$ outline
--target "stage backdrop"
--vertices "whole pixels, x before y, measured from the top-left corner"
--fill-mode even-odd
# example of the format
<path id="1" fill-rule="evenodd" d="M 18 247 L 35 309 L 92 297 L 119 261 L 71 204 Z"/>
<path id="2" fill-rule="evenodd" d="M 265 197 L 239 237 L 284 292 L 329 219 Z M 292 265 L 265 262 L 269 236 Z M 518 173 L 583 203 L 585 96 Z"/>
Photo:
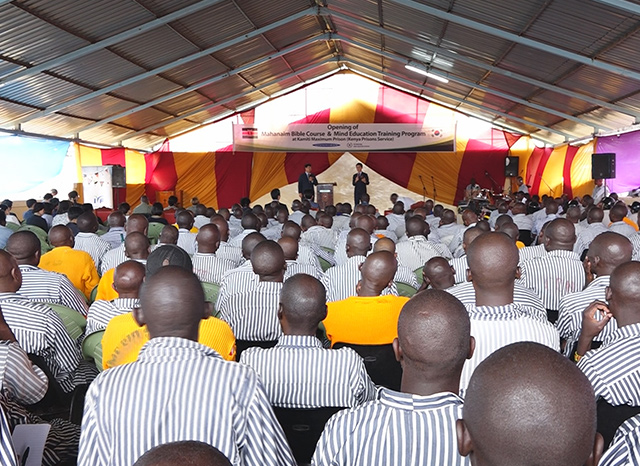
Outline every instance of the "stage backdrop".
<path id="1" fill-rule="evenodd" d="M 559 195 L 565 192 L 571 197 L 591 192 L 593 188 L 591 177 L 591 156 L 596 141 L 580 146 L 561 145 L 555 148 L 537 148 L 531 138 L 487 127 L 483 130 L 467 128 L 458 118 L 455 152 L 351 152 L 362 163 L 398 184 L 421 196 L 423 181 L 429 196 L 433 191 L 434 182 L 439 200 L 449 203 L 458 202 L 472 176 L 483 187 L 502 192 L 504 181 L 505 156 L 519 156 L 520 172 L 533 193 Z M 217 207 L 230 206 L 244 196 L 256 199 L 273 189 L 296 182 L 306 163 L 312 163 L 314 173 L 320 175 L 345 152 L 233 152 L 231 146 L 215 152 L 192 153 L 170 152 L 170 142 L 157 152 L 145 154 L 125 149 L 102 150 L 76 145 L 78 165 L 120 164 L 126 166 L 127 186 L 125 199 L 134 206 L 144 192 L 153 200 L 157 191 L 182 190 L 185 201 L 197 195 L 203 203 Z M 359 124 L 372 123 L 425 125 L 431 121 L 450 121 L 453 111 L 381 85 L 376 95 L 366 99 L 361 98 L 308 116 L 291 124 Z M 243 121 L 257 126 L 258 121 Z"/>

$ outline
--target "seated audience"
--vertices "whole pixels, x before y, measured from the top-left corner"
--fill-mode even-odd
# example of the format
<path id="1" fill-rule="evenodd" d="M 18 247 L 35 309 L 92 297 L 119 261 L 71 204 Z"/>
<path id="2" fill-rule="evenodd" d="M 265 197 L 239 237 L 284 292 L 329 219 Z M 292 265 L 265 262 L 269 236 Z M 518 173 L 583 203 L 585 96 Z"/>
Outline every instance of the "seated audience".
<path id="1" fill-rule="evenodd" d="M 99 271 L 103 255 L 111 249 L 111 245 L 106 241 L 102 240 L 96 233 L 99 225 L 97 217 L 91 212 L 85 212 L 77 218 L 77 226 L 79 231 L 75 238 L 75 242 L 74 249 L 87 252 L 93 259 L 96 269 Z"/>
<path id="2" fill-rule="evenodd" d="M 220 244 L 220 234 L 216 225 L 212 223 L 207 223 L 200 228 L 196 238 L 198 250 L 192 257 L 193 271 L 202 282 L 212 283 L 221 285 L 224 273 L 235 268 L 233 263 L 224 259 L 219 258 L 216 253 Z"/>

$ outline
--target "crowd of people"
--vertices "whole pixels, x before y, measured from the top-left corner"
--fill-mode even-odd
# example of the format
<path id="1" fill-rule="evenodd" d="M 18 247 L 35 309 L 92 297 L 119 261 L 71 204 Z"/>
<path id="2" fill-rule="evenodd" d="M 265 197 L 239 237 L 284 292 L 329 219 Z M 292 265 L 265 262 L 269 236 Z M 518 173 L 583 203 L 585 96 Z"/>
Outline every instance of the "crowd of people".
<path id="1" fill-rule="evenodd" d="M 135 208 L 123 202 L 102 223 L 89 204 L 79 204 L 77 192 L 59 203 L 52 192 L 43 202 L 32 201 L 21 221 L 11 210 L 11 201 L 2 201 L 0 219 L 0 465 L 21 465 L 9 437 L 18 424 L 50 424 L 41 464 L 48 465 L 282 465 L 592 465 L 615 466 L 638 463 L 640 444 L 640 241 L 636 204 L 629 206 L 612 194 L 601 199 L 533 196 L 523 190 L 485 216 L 472 202 L 461 214 L 432 201 L 417 202 L 392 194 L 387 212 L 370 205 L 361 165 L 354 176 L 358 204 L 340 203 L 321 208 L 305 195 L 285 206 L 275 188 L 267 205 L 254 205 L 245 197 L 230 208 L 208 208 L 196 197 L 183 209 L 174 195 L 166 207 L 143 197 Z M 299 183 L 315 184 L 310 165 Z"/>

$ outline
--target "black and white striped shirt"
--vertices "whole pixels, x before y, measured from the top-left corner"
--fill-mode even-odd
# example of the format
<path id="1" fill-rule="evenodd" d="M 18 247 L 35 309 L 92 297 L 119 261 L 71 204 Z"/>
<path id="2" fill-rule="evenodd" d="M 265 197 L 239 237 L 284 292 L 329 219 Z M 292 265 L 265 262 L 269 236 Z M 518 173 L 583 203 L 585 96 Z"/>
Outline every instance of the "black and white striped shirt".
<path id="1" fill-rule="evenodd" d="M 467 273 L 468 265 L 467 256 L 465 255 L 460 257 L 454 258 L 449 261 L 450 264 L 453 268 L 455 272 L 454 279 L 456 285 L 462 283 L 467 282 Z"/>
<path id="2" fill-rule="evenodd" d="M 536 292 L 542 300 L 544 306 L 549 310 L 558 310 L 561 298 L 567 294 L 581 291 L 584 287 L 586 279 L 583 265 L 578 255 L 572 251 L 556 250 L 548 252 L 546 256 L 529 260 L 520 265 L 521 274 L 520 283 Z"/>
<path id="3" fill-rule="evenodd" d="M 192 256 L 197 250 L 196 238 L 197 234 L 192 233 L 188 230 L 184 229 L 179 229 L 177 245 L 184 250 L 190 255 Z"/>
<path id="4" fill-rule="evenodd" d="M 633 236 L 630 239 L 631 242 L 633 247 L 632 260 L 636 261 L 640 261 L 640 233 L 638 233 Z"/>
<path id="5" fill-rule="evenodd" d="M 560 301 L 559 316 L 556 325 L 560 333 L 561 338 L 567 341 L 564 353 L 566 356 L 570 356 L 574 345 L 578 340 L 581 332 L 583 311 L 595 300 L 606 301 L 606 289 L 610 283 L 610 275 L 598 277 L 587 286 L 584 290 L 564 296 Z M 593 339 L 596 341 L 603 341 L 610 337 L 617 329 L 617 323 L 615 318 L 611 318 L 600 333 Z M 603 319 L 599 312 L 594 316 L 598 320 Z"/>
<path id="6" fill-rule="evenodd" d="M 365 368 L 362 358 L 351 348 L 325 349 L 315 336 L 295 335 L 281 335 L 275 347 L 267 349 L 252 347 L 242 353 L 240 362 L 251 366 L 259 375 L 272 405 L 287 408 L 352 407 L 358 406 L 364 402 L 374 399 L 376 389 Z"/>
<path id="7" fill-rule="evenodd" d="M 282 332 L 277 315 L 283 282 L 268 282 L 260 281 L 250 290 L 230 295 L 222 304 L 218 310 L 220 313 L 219 318 L 228 323 L 237 339 L 253 341 L 270 341 L 278 339 Z"/>
<path id="8" fill-rule="evenodd" d="M 0 406 L 0 464 L 8 466 L 17 466 L 17 459 L 11 439 L 11 432 L 3 409 Z"/>
<path id="9" fill-rule="evenodd" d="M 301 234 L 300 242 L 308 244 L 314 244 L 318 246 L 333 249 L 336 247 L 337 236 L 335 232 L 331 229 L 326 228 L 320 225 L 316 225 L 311 227 L 306 231 Z"/>
<path id="10" fill-rule="evenodd" d="M 611 445 L 604 454 L 599 462 L 599 466 L 635 466 L 640 465 L 640 413 L 624 422 L 617 431 Z"/>
<path id="11" fill-rule="evenodd" d="M 322 278 L 323 274 L 316 269 L 313 265 L 306 263 L 300 263 L 296 261 L 292 260 L 286 260 L 286 269 L 284 279 L 285 281 L 289 278 L 295 275 L 300 274 L 306 274 L 314 277 L 320 280 Z"/>
<path id="12" fill-rule="evenodd" d="M 224 273 L 235 268 L 235 266 L 232 262 L 219 258 L 216 254 L 210 253 L 195 253 L 192 258 L 193 271 L 202 282 L 221 284 Z"/>
<path id="13" fill-rule="evenodd" d="M 539 257 L 546 257 L 547 253 L 545 246 L 542 244 L 538 245 L 532 246 L 527 246 L 523 248 L 518 249 L 519 255 L 519 263 L 521 264 L 528 260 Z"/>
<path id="14" fill-rule="evenodd" d="M 396 248 L 398 263 L 412 270 L 415 270 L 423 267 L 428 260 L 434 257 L 443 256 L 442 252 L 437 248 L 435 247 L 435 243 L 430 242 L 423 235 L 410 237 L 407 241 L 401 241 L 397 243 Z"/>
<path id="15" fill-rule="evenodd" d="M 60 304 L 76 311 L 86 317 L 88 307 L 85 299 L 69 280 L 66 275 L 54 272 L 47 271 L 31 265 L 20 265 L 19 267 L 22 274 L 22 283 L 19 293 L 34 302 Z"/>
<path id="16" fill-rule="evenodd" d="M 101 270 L 101 260 L 105 253 L 111 250 L 111 245 L 107 242 L 103 240 L 97 235 L 93 233 L 87 233 L 79 232 L 75 238 L 75 242 L 74 249 L 87 252 L 92 258 L 97 270 Z"/>
<path id="17" fill-rule="evenodd" d="M 327 292 L 327 302 L 338 301 L 345 299 L 351 296 L 356 296 L 356 286 L 361 278 L 360 265 L 367 259 L 363 256 L 354 256 L 349 258 L 345 264 L 333 267 L 328 269 L 321 280 Z M 397 289 L 394 283 L 392 286 L 386 288 L 381 295 L 386 295 L 390 294 L 397 295 Z"/>
<path id="18" fill-rule="evenodd" d="M 13 332 L 21 347 L 28 353 L 40 356 L 44 359 L 48 367 L 65 392 L 71 392 L 75 388 L 74 373 L 78 367 L 81 357 L 79 344 L 70 337 L 57 313 L 48 306 L 32 302 L 17 293 L 0 293 L 0 307 L 7 323 Z"/>
<path id="19" fill-rule="evenodd" d="M 243 231 L 236 236 L 229 240 L 229 244 L 232 246 L 240 248 L 242 247 L 242 243 L 245 237 L 252 233 L 258 232 L 256 231 L 258 230 L 250 229 L 244 229 Z"/>
<path id="20" fill-rule="evenodd" d="M 577 236 L 576 242 L 574 246 L 574 250 L 577 254 L 581 255 L 584 250 L 589 248 L 591 243 L 595 237 L 604 232 L 609 231 L 607 227 L 601 222 L 597 222 L 595 223 L 589 224 L 578 233 Z"/>
<path id="21" fill-rule="evenodd" d="M 259 281 L 259 276 L 253 272 L 253 268 L 250 261 L 246 261 L 241 265 L 224 273 L 215 307 L 216 311 L 220 309 L 231 295 L 252 290 Z"/>
<path id="22" fill-rule="evenodd" d="M 165 337 L 151 339 L 140 351 L 137 361 L 102 372 L 90 386 L 86 395 L 78 462 L 78 466 L 116 466 L 133 464 L 138 458 L 152 447 L 169 442 L 185 440 L 201 441 L 217 447 L 233 464 L 252 466 L 275 465 L 295 465 L 291 452 L 257 375 L 248 366 L 225 361 L 215 351 L 196 342 L 180 338 Z"/>
<path id="23" fill-rule="evenodd" d="M 428 396 L 422 396 L 393 391 L 386 388 L 380 388 L 377 399 L 359 407 L 339 412 L 329 420 L 317 445 L 312 461 L 314 466 L 353 465 L 371 466 L 380 465 L 455 466 L 470 465 L 470 460 L 458 454 L 456 435 L 456 422 L 462 415 L 462 399 L 452 393 L 439 393 Z"/>
<path id="24" fill-rule="evenodd" d="M 605 340 L 600 348 L 587 352 L 584 357 L 580 359 L 578 366 L 585 374 L 590 381 L 597 397 L 603 398 L 613 406 L 621 405 L 640 406 L 640 323 L 619 327 L 610 338 Z"/>
<path id="25" fill-rule="evenodd" d="M 103 256 L 102 261 L 100 265 L 100 274 L 101 276 L 109 270 L 116 268 L 119 265 L 128 260 L 125 253 L 124 242 L 122 245 L 116 248 L 109 251 Z"/>
<path id="26" fill-rule="evenodd" d="M 481 306 L 468 309 L 471 323 L 471 334 L 475 339 L 475 350 L 471 359 L 466 361 L 463 368 L 460 385 L 462 391 L 466 390 L 470 379 L 476 367 L 485 359 L 499 349 L 512 343 L 529 341 L 539 343 L 559 352 L 560 339 L 557 329 L 545 319 L 538 319 L 531 316 L 529 311 L 516 304 L 511 304 L 504 306 Z"/>
<path id="27" fill-rule="evenodd" d="M 111 301 L 101 300 L 96 301 L 90 306 L 87 318 L 87 325 L 85 331 L 86 336 L 99 331 L 105 330 L 111 319 L 119 315 L 131 312 L 133 308 L 139 307 L 139 299 L 135 298 L 117 298 Z"/>
<path id="28" fill-rule="evenodd" d="M 531 315 L 540 319 L 547 320 L 547 316 L 546 309 L 543 305 L 541 300 L 535 292 L 517 283 L 514 283 L 513 303 L 530 311 Z M 471 282 L 465 282 L 454 286 L 445 290 L 461 301 L 463 305 L 468 308 L 476 306 L 476 301 L 475 290 Z"/>
<path id="29" fill-rule="evenodd" d="M 3 395 L 10 399 L 18 402 L 23 405 L 31 405 L 41 400 L 47 392 L 48 382 L 47 377 L 41 369 L 33 365 L 29 359 L 26 352 L 21 348 L 17 342 L 0 341 L 0 385 Z"/>
<path id="30" fill-rule="evenodd" d="M 216 253 L 216 256 L 222 259 L 227 260 L 231 262 L 236 266 L 240 265 L 244 260 L 242 253 L 242 249 L 238 247 L 231 246 L 228 242 L 221 242 L 219 247 Z"/>
<path id="31" fill-rule="evenodd" d="M 420 286 L 417 280 L 416 273 L 415 275 L 414 271 L 402 265 L 398 265 L 393 281 L 396 283 L 400 283 L 408 285 L 418 290 Z"/>

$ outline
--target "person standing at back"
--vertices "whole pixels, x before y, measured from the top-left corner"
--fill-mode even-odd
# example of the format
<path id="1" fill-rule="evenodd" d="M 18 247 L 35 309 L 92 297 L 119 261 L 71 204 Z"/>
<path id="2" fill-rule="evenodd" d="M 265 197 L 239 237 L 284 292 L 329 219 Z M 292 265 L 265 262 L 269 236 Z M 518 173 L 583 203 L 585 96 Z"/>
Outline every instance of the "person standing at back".
<path id="1" fill-rule="evenodd" d="M 318 182 L 315 176 L 312 172 L 312 165 L 308 163 L 304 166 L 304 172 L 299 176 L 298 183 L 298 194 L 300 199 L 303 199 L 305 192 L 309 190 L 314 193 L 315 189 L 314 189 Z M 313 195 L 312 198 L 313 201 Z"/>
<path id="2" fill-rule="evenodd" d="M 354 187 L 354 206 L 360 204 L 362 195 L 367 193 L 367 185 L 369 185 L 369 178 L 368 174 L 362 171 L 363 165 L 360 163 L 356 163 L 356 172 L 352 178 L 352 184 Z"/>

